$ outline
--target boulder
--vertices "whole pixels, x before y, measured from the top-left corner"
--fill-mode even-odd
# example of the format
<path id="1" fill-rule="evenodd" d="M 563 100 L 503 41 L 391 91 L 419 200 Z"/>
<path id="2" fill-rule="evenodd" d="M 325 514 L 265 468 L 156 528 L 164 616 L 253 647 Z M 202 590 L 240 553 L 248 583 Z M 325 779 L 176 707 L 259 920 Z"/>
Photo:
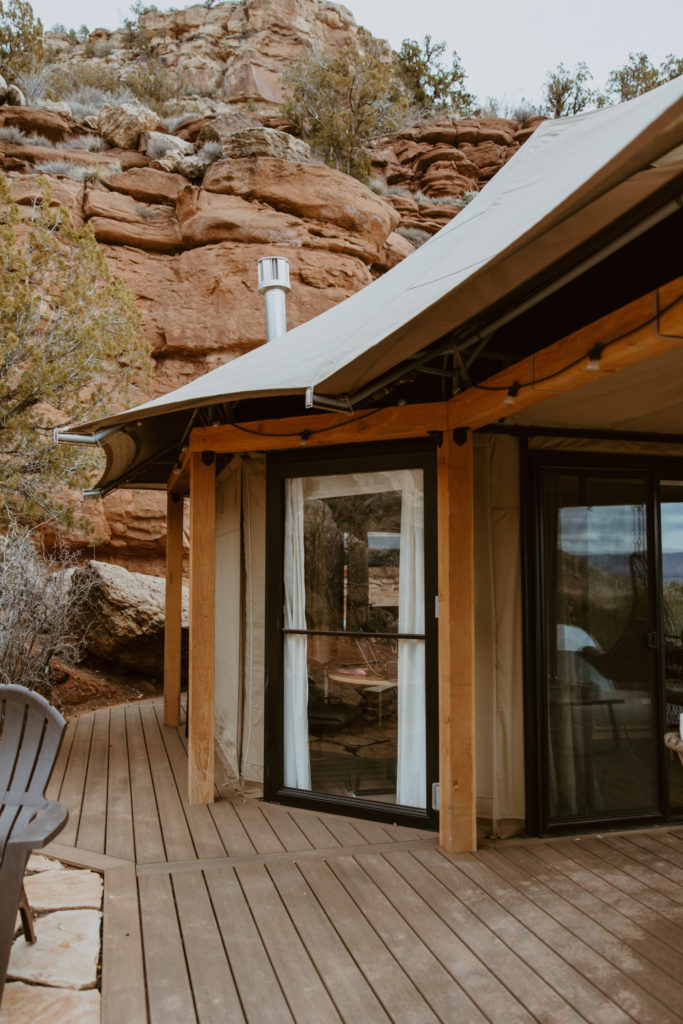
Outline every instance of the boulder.
<path id="1" fill-rule="evenodd" d="M 61 142 L 72 133 L 75 127 L 69 119 L 59 113 L 45 109 L 39 109 L 18 105 L 8 105 L 0 108 L 0 126 L 15 126 L 27 135 L 38 134 L 47 138 L 52 142 Z"/>
<path id="2" fill-rule="evenodd" d="M 8 87 L 5 102 L 6 104 L 17 107 L 25 107 L 27 104 L 25 96 L 22 90 L 17 85 L 13 84 Z"/>
<path id="3" fill-rule="evenodd" d="M 125 103 L 117 106 L 106 104 L 101 108 L 98 119 L 98 131 L 111 145 L 125 149 L 136 149 L 143 132 L 154 131 L 159 128 L 161 123 L 157 114 L 143 106 L 129 103 Z"/>
<path id="4" fill-rule="evenodd" d="M 228 134 L 222 141 L 225 156 L 232 159 L 261 157 L 272 158 L 298 163 L 307 163 L 311 157 L 311 150 L 307 143 L 288 134 L 274 129 L 260 127 L 258 128 L 245 128 Z"/>
<path id="5" fill-rule="evenodd" d="M 185 187 L 187 183 L 182 175 L 169 173 L 149 167 L 143 168 L 133 168 L 127 171 L 109 176 L 106 183 L 108 188 L 127 195 L 142 203 L 164 204 L 175 206 L 176 201 L 179 191 Z"/>
<path id="6" fill-rule="evenodd" d="M 217 141 L 223 143 L 236 132 L 245 129 L 262 127 L 261 122 L 256 117 L 238 109 L 227 113 L 203 123 L 196 135 L 196 140 L 199 145 L 205 142 Z"/>
<path id="7" fill-rule="evenodd" d="M 87 566 L 67 570 L 71 573 L 87 573 L 95 578 L 84 623 L 87 627 L 86 651 L 88 656 L 140 674 L 161 677 L 163 670 L 164 619 L 165 609 L 165 579 L 130 571 L 120 566 L 93 560 Z M 189 621 L 188 614 L 188 594 L 184 593 L 183 628 L 186 640 Z"/>
<path id="8" fill-rule="evenodd" d="M 134 246 L 151 252 L 176 252 L 183 244 L 175 211 L 166 205 L 139 204 L 131 197 L 115 192 L 89 188 L 85 194 L 84 211 L 99 241 L 113 244 Z"/>
<path id="9" fill-rule="evenodd" d="M 186 155 L 194 152 L 194 147 L 192 143 L 166 133 L 157 131 L 146 131 L 141 134 L 138 148 L 153 160 L 169 155 Z"/>

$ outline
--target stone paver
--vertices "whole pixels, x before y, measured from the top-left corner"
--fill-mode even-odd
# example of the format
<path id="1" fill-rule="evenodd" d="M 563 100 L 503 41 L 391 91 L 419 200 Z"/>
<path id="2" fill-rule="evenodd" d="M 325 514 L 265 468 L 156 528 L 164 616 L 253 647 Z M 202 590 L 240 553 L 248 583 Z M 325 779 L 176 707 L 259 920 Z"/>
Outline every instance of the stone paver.
<path id="1" fill-rule="evenodd" d="M 58 861 L 47 857 L 41 854 L 32 854 L 29 858 L 27 869 L 28 872 L 37 872 L 49 870 L 63 870 L 64 866 Z"/>
<path id="2" fill-rule="evenodd" d="M 96 983 L 100 944 L 100 932 L 101 912 L 91 909 L 58 911 L 40 918 L 36 922 L 37 943 L 27 944 L 21 935 L 13 942 L 8 971 L 8 978 L 30 981 L 34 983 L 64 988 L 83 989 L 93 988 Z"/>
<path id="3" fill-rule="evenodd" d="M 75 991 L 67 989 L 48 988 L 16 982 L 8 982 L 5 987 L 0 1014 L 0 1024 L 100 1024 L 100 994 L 96 991 Z"/>
<path id="4" fill-rule="evenodd" d="M 101 909 L 102 897 L 103 886 L 102 877 L 97 873 L 85 870 L 59 870 L 47 870 L 25 877 L 25 887 L 29 903 L 35 911 L 70 909 Z"/>

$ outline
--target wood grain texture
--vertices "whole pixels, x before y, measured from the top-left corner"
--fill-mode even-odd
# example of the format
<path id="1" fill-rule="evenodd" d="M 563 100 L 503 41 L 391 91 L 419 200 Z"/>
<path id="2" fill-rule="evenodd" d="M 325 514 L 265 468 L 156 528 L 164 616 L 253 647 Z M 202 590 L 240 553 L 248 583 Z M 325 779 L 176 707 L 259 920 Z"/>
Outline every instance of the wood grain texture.
<path id="1" fill-rule="evenodd" d="M 214 732 L 215 620 L 215 460 L 205 461 L 200 454 L 193 454 L 190 459 L 190 629 L 188 713 L 189 726 L 188 747 L 188 795 L 191 803 L 210 804 L 214 798 Z"/>

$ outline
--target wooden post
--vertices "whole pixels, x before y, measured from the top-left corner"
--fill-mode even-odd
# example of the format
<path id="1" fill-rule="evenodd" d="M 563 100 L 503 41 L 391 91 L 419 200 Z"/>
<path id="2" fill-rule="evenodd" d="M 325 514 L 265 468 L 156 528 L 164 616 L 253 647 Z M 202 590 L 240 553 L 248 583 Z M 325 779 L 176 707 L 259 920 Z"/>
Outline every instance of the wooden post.
<path id="1" fill-rule="evenodd" d="M 440 844 L 448 852 L 476 851 L 475 731 L 474 708 L 474 584 L 473 446 L 471 432 L 467 432 L 465 443 L 456 444 L 451 430 L 444 432 L 437 463 L 438 539 L 439 561 L 438 577 L 439 597 L 438 642 L 439 656 Z"/>
<path id="2" fill-rule="evenodd" d="M 205 804 L 213 802 L 214 790 L 214 717 L 215 563 L 215 457 L 213 452 L 193 453 L 190 458 L 190 624 L 188 713 L 189 721 L 188 744 L 188 798 L 191 803 Z"/>
<path id="3" fill-rule="evenodd" d="M 180 722 L 182 612 L 182 578 L 184 501 L 182 496 L 169 493 L 167 497 L 166 587 L 165 611 L 164 664 L 164 724 L 168 726 L 177 726 Z"/>

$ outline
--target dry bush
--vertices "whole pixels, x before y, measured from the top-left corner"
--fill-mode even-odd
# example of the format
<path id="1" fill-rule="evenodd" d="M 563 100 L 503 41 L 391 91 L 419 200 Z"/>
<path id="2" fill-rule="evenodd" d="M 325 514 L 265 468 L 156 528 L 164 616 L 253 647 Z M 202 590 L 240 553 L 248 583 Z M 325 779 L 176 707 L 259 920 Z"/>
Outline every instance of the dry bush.
<path id="1" fill-rule="evenodd" d="M 50 662 L 56 656 L 74 662 L 81 657 L 87 633 L 86 612 L 94 580 L 89 573 L 69 571 L 75 563 L 74 555 L 66 551 L 50 552 L 41 549 L 39 534 L 14 524 L 0 540 L 0 682 L 44 689 L 51 685 Z"/>

